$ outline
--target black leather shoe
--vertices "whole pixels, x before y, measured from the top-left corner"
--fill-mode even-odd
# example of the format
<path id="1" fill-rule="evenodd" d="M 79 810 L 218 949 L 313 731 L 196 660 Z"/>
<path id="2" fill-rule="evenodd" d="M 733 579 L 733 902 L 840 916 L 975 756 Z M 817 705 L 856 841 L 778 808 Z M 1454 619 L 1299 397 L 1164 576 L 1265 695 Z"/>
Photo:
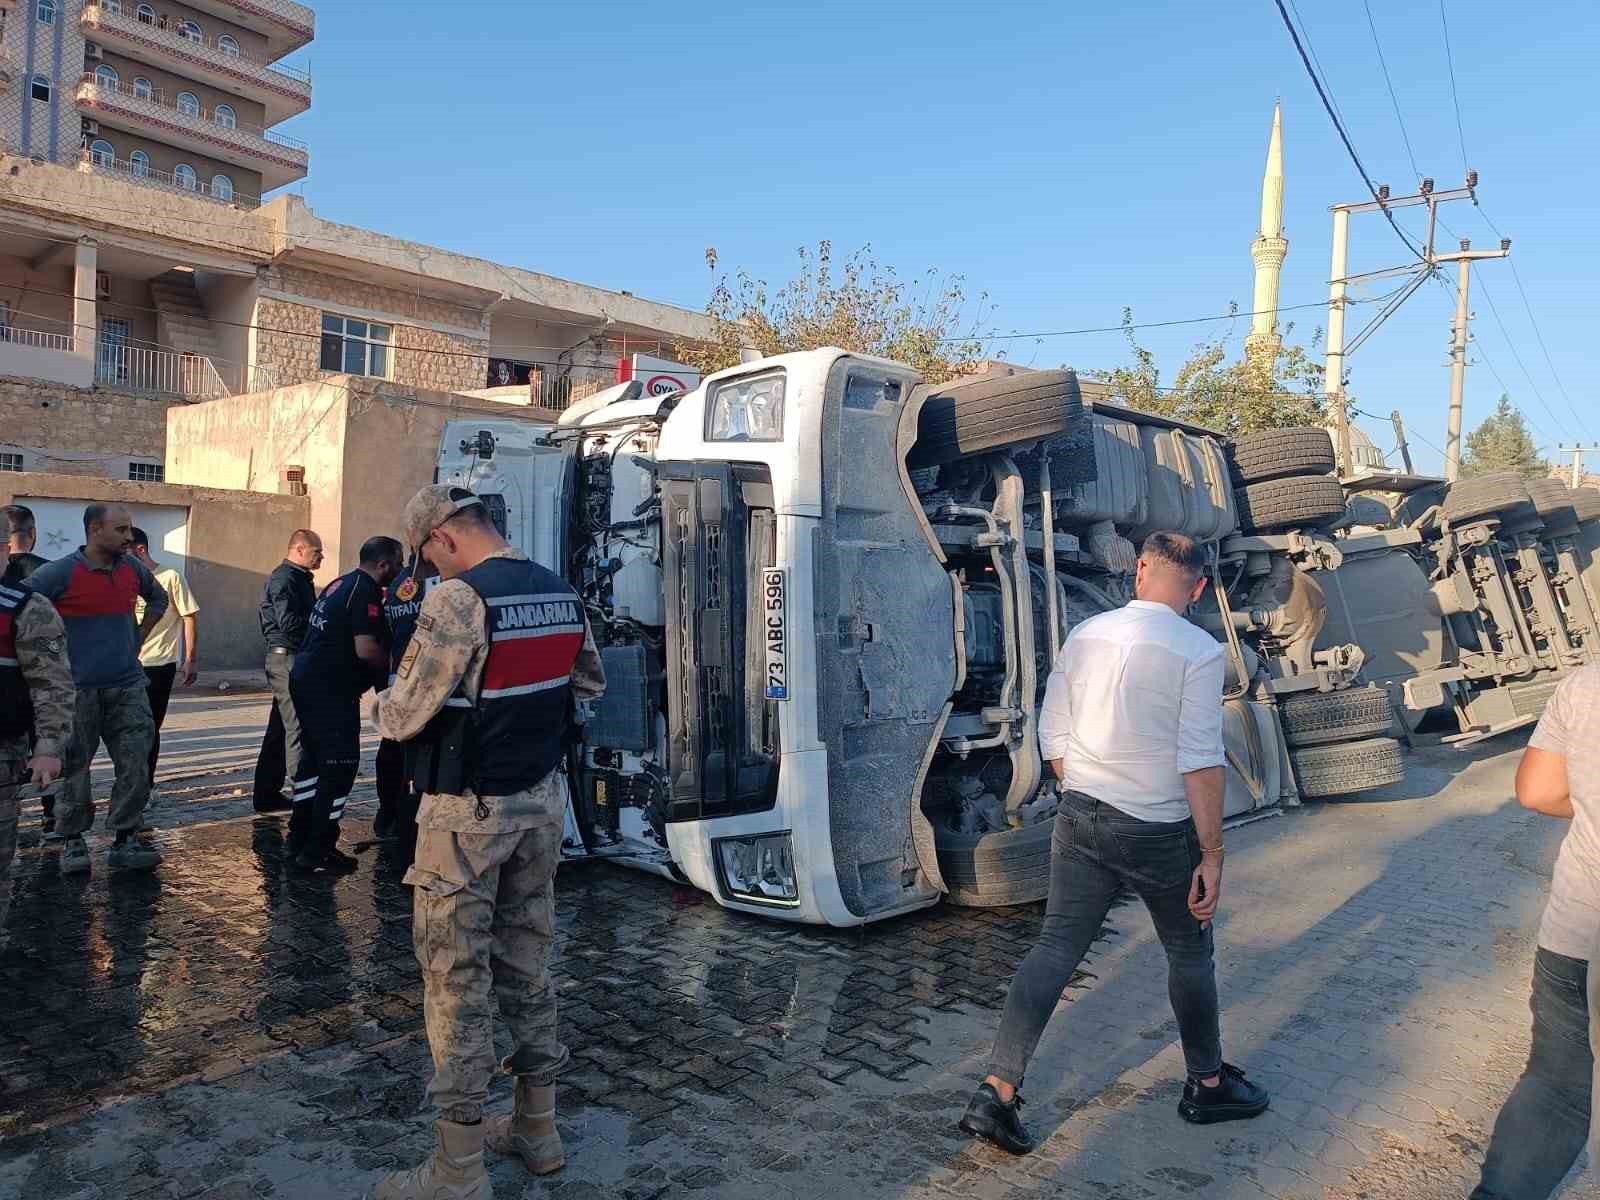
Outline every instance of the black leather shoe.
<path id="1" fill-rule="evenodd" d="M 1014 1155 L 1023 1155 L 1032 1151 L 1037 1144 L 1021 1123 L 1019 1111 L 1023 1103 L 1021 1095 L 1015 1095 L 1009 1104 L 1002 1102 L 992 1084 L 984 1083 L 978 1088 L 959 1124 L 959 1128 L 971 1135 L 981 1138 Z"/>
<path id="2" fill-rule="evenodd" d="M 1269 1095 L 1265 1089 L 1249 1081 L 1242 1070 L 1230 1064 L 1224 1064 L 1220 1072 L 1218 1086 L 1209 1089 L 1193 1079 L 1187 1080 L 1178 1110 L 1182 1119 L 1195 1124 L 1206 1124 L 1253 1118 L 1264 1112 L 1269 1107 Z"/>
<path id="3" fill-rule="evenodd" d="M 303 850 L 291 856 L 290 863 L 292 869 L 304 872 L 314 872 L 325 869 L 324 861 L 321 856 L 309 850 Z"/>
<path id="4" fill-rule="evenodd" d="M 323 860 L 323 866 L 332 873 L 345 874 L 355 872 L 359 867 L 359 861 L 355 858 L 345 854 L 336 848 L 331 848 L 324 853 Z"/>

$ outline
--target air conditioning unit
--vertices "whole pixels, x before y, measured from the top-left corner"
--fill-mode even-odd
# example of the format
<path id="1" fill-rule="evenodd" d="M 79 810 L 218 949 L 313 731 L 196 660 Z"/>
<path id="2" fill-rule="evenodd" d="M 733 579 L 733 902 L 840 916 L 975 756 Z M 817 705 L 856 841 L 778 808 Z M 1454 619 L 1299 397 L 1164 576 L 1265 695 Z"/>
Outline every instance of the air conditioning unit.
<path id="1" fill-rule="evenodd" d="M 109 273 L 102 271 L 96 271 L 96 301 L 109 301 L 111 297 L 111 283 Z"/>
<path id="2" fill-rule="evenodd" d="M 85 57 L 86 61 L 101 61 L 103 58 L 103 51 L 97 44 L 90 42 L 85 42 Z"/>
<path id="3" fill-rule="evenodd" d="M 81 131 L 84 136 L 91 137 L 98 137 L 101 131 L 98 121 L 86 118 L 81 120 Z"/>

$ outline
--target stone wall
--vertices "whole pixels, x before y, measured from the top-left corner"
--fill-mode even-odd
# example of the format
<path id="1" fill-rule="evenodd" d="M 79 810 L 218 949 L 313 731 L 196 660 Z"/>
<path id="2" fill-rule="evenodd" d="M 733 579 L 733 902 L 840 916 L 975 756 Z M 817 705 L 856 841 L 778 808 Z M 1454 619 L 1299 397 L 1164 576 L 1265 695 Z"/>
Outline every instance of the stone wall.
<path id="1" fill-rule="evenodd" d="M 23 450 L 27 464 L 56 473 L 126 479 L 129 458 L 159 463 L 164 462 L 168 409 L 185 402 L 96 388 L 78 389 L 36 380 L 0 376 L 0 450 Z"/>

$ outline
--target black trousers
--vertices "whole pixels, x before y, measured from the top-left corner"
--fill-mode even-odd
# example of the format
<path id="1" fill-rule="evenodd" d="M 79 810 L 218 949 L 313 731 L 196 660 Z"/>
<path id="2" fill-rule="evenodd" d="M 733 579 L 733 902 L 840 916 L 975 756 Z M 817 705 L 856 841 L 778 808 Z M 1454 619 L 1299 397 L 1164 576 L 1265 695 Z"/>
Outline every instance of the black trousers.
<path id="1" fill-rule="evenodd" d="M 150 705 L 155 728 L 149 759 L 150 777 L 153 785 L 161 744 L 160 731 L 169 707 L 170 698 L 175 682 L 177 663 L 144 668 Z"/>
<path id="2" fill-rule="evenodd" d="M 294 778 L 293 806 L 289 823 L 288 847 L 291 853 L 323 854 L 337 846 L 342 815 L 360 765 L 360 698 L 330 697 L 320 694 L 314 684 L 291 688 L 295 707 L 301 722 L 302 754 L 300 768 Z"/>
<path id="3" fill-rule="evenodd" d="M 269 651 L 266 657 L 265 668 L 273 697 L 273 703 L 256 766 L 253 791 L 255 808 L 259 811 L 281 808 L 281 797 L 284 780 L 298 775 L 303 755 L 301 728 L 289 689 L 289 678 L 294 660 L 294 654 Z"/>
<path id="4" fill-rule="evenodd" d="M 417 833 L 417 819 L 421 796 L 413 792 L 404 771 L 404 748 L 402 743 L 383 738 L 378 747 L 375 766 L 379 811 L 373 830 L 380 836 L 396 836 L 400 857 L 407 866 L 414 860 Z"/>

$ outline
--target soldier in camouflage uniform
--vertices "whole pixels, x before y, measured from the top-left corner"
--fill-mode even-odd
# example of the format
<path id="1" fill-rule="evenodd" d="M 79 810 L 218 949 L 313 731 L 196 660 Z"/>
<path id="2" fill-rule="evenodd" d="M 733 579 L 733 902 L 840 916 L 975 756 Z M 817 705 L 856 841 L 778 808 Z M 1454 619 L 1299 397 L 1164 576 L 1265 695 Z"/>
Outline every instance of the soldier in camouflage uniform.
<path id="1" fill-rule="evenodd" d="M 22 583 L 22 563 L 13 567 L 4 534 L 8 531 L 0 526 L 0 945 L 4 945 L 6 920 L 11 896 L 10 871 L 16 848 L 20 788 L 29 781 L 43 788 L 59 776 L 66 744 L 72 731 L 74 690 L 63 625 L 53 606 Z"/>
<path id="2" fill-rule="evenodd" d="M 531 1172 L 558 1171 L 565 1158 L 554 1122 L 554 1079 L 568 1054 L 557 1038 L 555 994 L 546 966 L 553 933 L 553 887 L 568 796 L 561 762 L 575 704 L 603 694 L 604 672 L 581 602 L 569 585 L 507 544 L 478 498 L 464 488 L 433 485 L 420 491 L 404 512 L 405 537 L 443 576 L 424 601 L 393 686 L 379 697 L 378 724 L 383 736 L 405 744 L 412 785 L 422 793 L 415 861 L 405 880 L 414 887 L 414 943 L 423 978 L 426 1026 L 435 1069 L 429 1096 L 440 1110 L 438 1151 L 421 1167 L 388 1178 L 376 1189 L 379 1200 L 486 1200 L 492 1195 L 482 1159 L 483 1148 L 519 1156 Z M 482 1111 L 496 1064 L 490 1010 L 491 988 L 517 1048 L 500 1066 L 516 1078 L 514 1114 L 485 1124 Z"/>

